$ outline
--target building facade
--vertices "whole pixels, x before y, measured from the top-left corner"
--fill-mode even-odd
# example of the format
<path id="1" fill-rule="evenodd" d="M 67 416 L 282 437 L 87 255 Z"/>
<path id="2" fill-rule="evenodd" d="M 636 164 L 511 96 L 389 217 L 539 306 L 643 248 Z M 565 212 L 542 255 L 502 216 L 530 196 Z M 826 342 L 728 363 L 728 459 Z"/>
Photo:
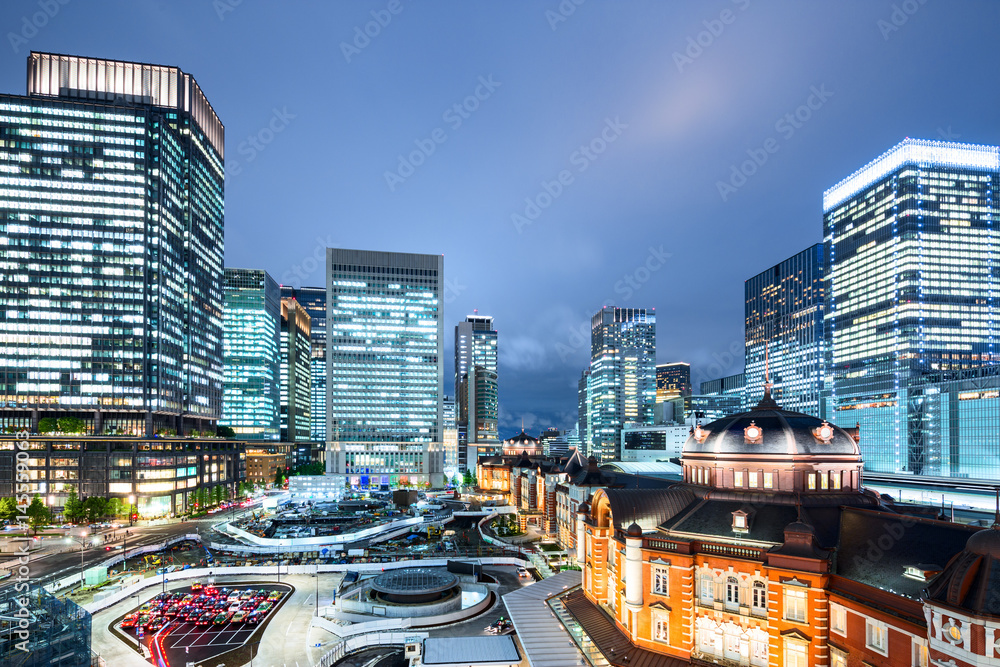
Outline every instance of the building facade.
<path id="1" fill-rule="evenodd" d="M 58 598 L 41 587 L 30 583 L 15 584 L 16 578 L 0 589 L 0 664 L 21 667 L 91 667 L 97 662 L 91 648 L 92 626 L 91 614 L 71 600 Z"/>
<path id="2" fill-rule="evenodd" d="M 659 403 L 679 397 L 692 395 L 691 372 L 690 364 L 683 362 L 673 362 L 656 366 L 656 402 Z"/>
<path id="3" fill-rule="evenodd" d="M 645 309 L 605 307 L 591 318 L 591 360 L 587 382 L 587 425 L 590 438 L 589 449 L 600 461 L 620 459 L 620 434 L 622 426 L 627 422 L 652 424 L 656 390 L 655 347 L 656 330 L 654 313 Z"/>
<path id="4" fill-rule="evenodd" d="M 224 128 L 193 76 L 173 67 L 32 52 L 29 56 L 27 95 L 0 95 L 0 171 L 8 184 L 0 195 L 0 299 L 5 305 L 0 317 L 0 418 L 4 425 L 36 429 L 42 417 L 70 417 L 83 420 L 85 432 L 98 435 L 108 432 L 147 436 L 165 430 L 180 433 L 213 430 L 222 412 L 223 376 Z"/>
<path id="5" fill-rule="evenodd" d="M 327 452 L 327 476 L 332 476 L 341 481 L 340 486 L 358 489 L 376 489 L 387 490 L 403 486 L 421 486 L 442 487 L 444 483 L 444 454 L 442 442 L 406 443 L 380 442 L 353 442 L 337 441 L 332 443 Z"/>
<path id="6" fill-rule="evenodd" d="M 443 256 L 340 249 L 327 250 L 327 283 L 328 329 L 327 334 L 328 440 L 335 449 L 338 443 L 361 444 L 360 453 L 367 453 L 369 443 L 405 446 L 435 444 L 429 451 L 442 451 L 443 326 L 441 293 L 443 280 Z M 340 447 L 338 456 L 346 455 L 346 450 Z"/>
<path id="7" fill-rule="evenodd" d="M 495 329 L 492 317 L 477 314 L 470 315 L 455 326 L 455 388 L 459 450 L 460 454 L 459 469 L 464 470 L 470 465 L 463 454 L 468 451 L 468 445 L 484 441 L 493 442 L 498 441 L 498 333 Z"/>
<path id="8" fill-rule="evenodd" d="M 281 440 L 285 442 L 302 442 L 310 440 L 312 424 L 311 416 L 312 394 L 312 347 L 310 337 L 311 319 L 307 311 L 293 298 L 282 298 L 280 304 L 281 319 L 280 338 L 280 422 Z"/>
<path id="9" fill-rule="evenodd" d="M 296 287 L 281 285 L 281 297 L 295 299 L 310 316 L 310 336 L 311 350 L 310 367 L 311 377 L 310 438 L 315 442 L 326 443 L 326 437 L 326 302 L 326 287 Z"/>
<path id="10" fill-rule="evenodd" d="M 824 246 L 818 243 L 745 281 L 745 327 L 746 347 L 745 382 L 748 387 L 762 387 L 767 374 L 775 399 L 788 409 L 824 418 L 825 409 L 820 395 L 824 385 L 825 360 L 823 327 L 824 319 Z"/>
<path id="11" fill-rule="evenodd" d="M 688 425 L 667 424 L 647 425 L 637 425 L 627 424 L 622 428 L 620 445 L 621 455 L 620 460 L 625 462 L 666 461 L 680 457 L 690 430 Z"/>
<path id="12" fill-rule="evenodd" d="M 273 484 L 278 472 L 287 470 L 292 464 L 291 447 L 286 443 L 264 446 L 260 446 L 255 443 L 248 446 L 246 450 L 246 481 L 259 485 L 267 486 Z"/>
<path id="13" fill-rule="evenodd" d="M 1000 661 L 996 640 L 1000 626 L 1000 582 L 988 574 L 1000 563 L 1000 519 L 993 528 L 982 529 L 902 512 L 888 500 L 864 488 L 858 435 L 811 416 L 780 409 L 768 394 L 751 412 L 733 415 L 697 428 L 685 445 L 683 461 L 684 481 L 662 490 L 603 489 L 578 509 L 578 559 L 583 571 L 583 586 L 563 592 L 551 604 L 573 622 L 579 642 L 592 642 L 610 665 L 656 664 L 661 665 L 718 664 L 761 667 L 987 665 Z"/>
<path id="14" fill-rule="evenodd" d="M 264 270 L 225 268 L 224 350 L 225 374 L 222 417 L 218 424 L 231 427 L 239 438 L 250 441 L 277 441 L 281 434 L 279 415 L 281 392 L 281 377 L 279 360 L 281 320 L 281 305 L 278 285 Z"/>
<path id="15" fill-rule="evenodd" d="M 910 388 L 919 375 L 967 369 L 1000 363 L 996 341 L 1000 322 L 1000 277 L 995 268 L 1000 260 L 1000 232 L 995 194 L 1000 184 L 1000 148 L 908 138 L 824 193 L 824 243 L 829 265 L 825 329 L 830 392 L 827 415 L 835 424 L 860 424 L 867 439 L 862 443 L 867 467 L 875 471 L 938 474 L 942 468 L 923 418 L 925 395 Z"/>
<path id="16" fill-rule="evenodd" d="M 92 496 L 121 499 L 125 503 L 132 497 L 140 515 L 149 518 L 179 514 L 191 508 L 193 492 L 198 488 L 212 489 L 221 485 L 235 497 L 238 482 L 246 478 L 245 442 L 213 438 L 178 438 L 164 437 L 146 438 L 114 437 L 32 436 L 27 447 L 27 490 L 19 481 L 17 493 L 38 494 L 50 508 L 60 512 L 71 489 L 82 499 Z M 20 451 L 19 444 L 12 435 L 0 440 L 0 497 L 15 497 L 15 454 Z"/>

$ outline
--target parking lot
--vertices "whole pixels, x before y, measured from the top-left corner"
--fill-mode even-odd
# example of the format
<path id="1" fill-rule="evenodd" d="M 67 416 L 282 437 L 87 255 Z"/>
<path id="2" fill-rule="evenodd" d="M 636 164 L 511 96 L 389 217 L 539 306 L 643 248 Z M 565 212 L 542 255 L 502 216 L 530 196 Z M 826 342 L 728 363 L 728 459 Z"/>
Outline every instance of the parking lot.
<path id="1" fill-rule="evenodd" d="M 201 663 L 220 658 L 223 654 L 240 649 L 273 618 L 275 612 L 289 596 L 294 588 L 284 584 L 244 584 L 228 587 L 202 587 L 196 584 L 161 593 L 134 611 L 117 620 L 115 624 L 119 630 L 137 638 L 148 650 L 147 654 L 155 665 L 181 665 L 188 662 Z M 246 661 L 241 655 L 233 664 L 241 664 Z"/>

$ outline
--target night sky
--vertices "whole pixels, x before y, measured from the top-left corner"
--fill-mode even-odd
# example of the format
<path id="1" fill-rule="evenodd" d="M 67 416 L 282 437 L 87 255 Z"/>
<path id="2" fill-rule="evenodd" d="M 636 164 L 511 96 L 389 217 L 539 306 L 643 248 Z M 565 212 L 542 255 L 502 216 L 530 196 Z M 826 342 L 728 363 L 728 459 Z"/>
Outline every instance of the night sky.
<path id="1" fill-rule="evenodd" d="M 696 381 L 742 371 L 744 280 L 821 240 L 821 193 L 907 136 L 985 144 L 1000 143 L 997 31 L 1000 3 L 932 0 L 639 2 L 627 1 L 351 2 L 5 0 L 0 6 L 2 91 L 25 92 L 25 57 L 32 50 L 175 65 L 194 75 L 227 128 L 226 264 L 266 269 L 282 284 L 322 285 L 325 246 L 445 254 L 445 393 L 453 394 L 453 325 L 475 309 L 494 316 L 499 333 L 501 436 L 553 426 L 571 428 L 576 419 L 576 383 L 589 358 L 589 318 L 603 304 L 657 309 L 658 362 L 689 361 Z"/>

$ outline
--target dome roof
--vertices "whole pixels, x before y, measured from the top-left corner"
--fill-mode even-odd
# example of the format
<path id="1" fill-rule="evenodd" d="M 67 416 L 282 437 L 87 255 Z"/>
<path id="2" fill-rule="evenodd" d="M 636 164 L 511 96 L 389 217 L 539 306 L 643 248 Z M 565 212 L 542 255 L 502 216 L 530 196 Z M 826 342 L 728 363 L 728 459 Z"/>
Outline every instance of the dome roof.
<path id="1" fill-rule="evenodd" d="M 976 532 L 968 539 L 965 549 L 954 557 L 939 575 L 930 582 L 926 590 L 927 601 L 938 602 L 976 614 L 1000 615 L 1000 597 L 996 593 L 1000 588 L 1000 525 L 994 524 L 993 528 L 986 528 Z"/>
<path id="2" fill-rule="evenodd" d="M 989 557 L 1000 560 L 1000 531 L 995 526 L 993 529 L 983 530 L 977 532 L 971 536 L 966 545 L 966 551 L 976 554 Z"/>
<path id="3" fill-rule="evenodd" d="M 643 530 L 637 523 L 633 522 L 626 530 L 626 534 L 630 537 L 641 537 L 643 533 Z"/>
<path id="4" fill-rule="evenodd" d="M 725 417 L 695 429 L 684 444 L 683 455 L 720 455 L 730 457 L 738 457 L 742 455 L 774 455 L 787 457 L 806 456 L 847 456 L 860 458 L 860 452 L 857 442 L 846 430 L 809 415 L 782 409 L 772 400 L 768 390 L 759 404 L 751 411 Z"/>
<path id="5" fill-rule="evenodd" d="M 512 446 L 518 446 L 522 445 L 527 446 L 537 446 L 539 441 L 535 438 L 529 435 L 522 429 L 521 433 L 506 441 L 504 444 Z"/>

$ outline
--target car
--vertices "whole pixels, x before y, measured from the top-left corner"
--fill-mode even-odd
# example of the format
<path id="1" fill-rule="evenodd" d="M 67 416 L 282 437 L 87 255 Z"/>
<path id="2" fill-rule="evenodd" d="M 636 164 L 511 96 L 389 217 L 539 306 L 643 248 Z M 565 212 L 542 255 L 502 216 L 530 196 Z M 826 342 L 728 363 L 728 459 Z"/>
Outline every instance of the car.
<path id="1" fill-rule="evenodd" d="M 210 596 L 216 596 L 219 591 L 213 586 L 207 586 L 202 590 L 203 594 Z"/>
<path id="2" fill-rule="evenodd" d="M 529 577 L 531 576 L 528 570 L 524 567 L 518 567 L 517 569 L 517 573 L 519 577 Z"/>
<path id="3" fill-rule="evenodd" d="M 257 611 L 265 614 L 274 606 L 274 602 L 264 602 L 259 604 L 255 611 Z"/>
<path id="4" fill-rule="evenodd" d="M 202 614 L 201 610 L 195 607 L 190 607 L 186 609 L 183 615 L 183 619 L 188 622 L 192 622 L 196 620 Z"/>
<path id="5" fill-rule="evenodd" d="M 215 616 L 213 620 L 213 624 L 217 625 L 221 625 L 227 623 L 231 617 L 231 614 L 227 613 L 226 611 Z"/>
<path id="6" fill-rule="evenodd" d="M 162 628 L 167 622 L 164 618 L 159 617 L 152 619 L 146 629 L 151 632 L 154 632 Z"/>
<path id="7" fill-rule="evenodd" d="M 283 597 L 283 593 L 280 591 L 272 591 L 268 596 L 268 600 L 273 602 L 278 601 Z"/>
<path id="8" fill-rule="evenodd" d="M 214 611 L 206 611 L 201 614 L 198 617 L 195 621 L 196 625 L 206 625 L 211 624 L 216 615 Z"/>
<path id="9" fill-rule="evenodd" d="M 138 613 L 133 613 L 124 617 L 121 622 L 121 628 L 128 628 L 135 627 L 139 617 Z"/>
<path id="10" fill-rule="evenodd" d="M 183 605 L 188 605 L 194 600 L 195 596 L 188 594 L 183 597 L 179 602 Z"/>
<path id="11" fill-rule="evenodd" d="M 195 582 L 191 584 L 190 588 L 192 592 L 198 591 L 202 591 L 204 587 L 202 583 L 198 582 Z"/>
<path id="12" fill-rule="evenodd" d="M 147 627 L 152 619 L 149 615 L 140 615 L 140 616 L 136 624 L 138 628 L 139 627 Z"/>
<path id="13" fill-rule="evenodd" d="M 171 599 L 172 595 L 171 593 L 162 592 L 156 595 L 152 600 L 157 602 Z"/>
<path id="14" fill-rule="evenodd" d="M 240 601 L 241 595 L 239 591 L 235 591 L 227 597 L 227 601 L 231 604 Z"/>
<path id="15" fill-rule="evenodd" d="M 246 616 L 246 612 L 242 611 L 236 611 L 232 617 L 231 622 L 234 623 L 241 623 L 245 620 Z"/>
<path id="16" fill-rule="evenodd" d="M 259 604 L 254 600 L 250 600 L 240 605 L 240 610 L 245 612 L 249 612 L 255 610 Z"/>
<path id="17" fill-rule="evenodd" d="M 252 599 L 255 595 L 255 591 L 251 589 L 248 589 L 240 593 L 240 601 L 246 601 Z"/>
<path id="18" fill-rule="evenodd" d="M 171 617 L 175 616 L 180 613 L 182 608 L 179 604 L 175 603 L 162 612 L 164 616 Z"/>

